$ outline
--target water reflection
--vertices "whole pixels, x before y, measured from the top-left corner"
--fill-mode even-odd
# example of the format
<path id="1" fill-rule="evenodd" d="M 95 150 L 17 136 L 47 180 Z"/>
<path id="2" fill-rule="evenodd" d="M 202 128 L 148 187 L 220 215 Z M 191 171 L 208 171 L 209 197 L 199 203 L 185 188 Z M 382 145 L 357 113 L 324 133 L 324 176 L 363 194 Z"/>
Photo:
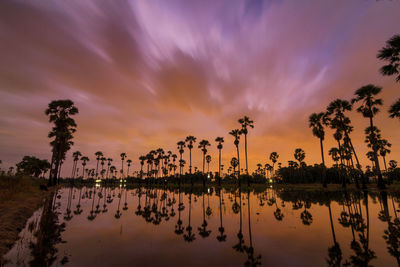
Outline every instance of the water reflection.
<path id="1" fill-rule="evenodd" d="M 166 262 L 176 265 L 219 265 L 223 264 L 253 266 L 261 265 L 298 266 L 324 265 L 333 266 L 400 266 L 400 221 L 397 216 L 399 204 L 398 196 L 387 192 L 345 191 L 331 192 L 317 191 L 311 192 L 301 191 L 275 190 L 268 188 L 255 188 L 243 192 L 238 188 L 171 187 L 165 186 L 128 188 L 124 186 L 113 187 L 100 187 L 62 188 L 44 207 L 39 222 L 32 232 L 34 237 L 27 241 L 21 239 L 18 244 L 29 242 L 30 253 L 18 253 L 23 246 L 17 244 L 6 256 L 10 265 L 16 265 L 24 257 L 23 262 L 38 266 L 66 264 L 72 266 L 94 264 L 101 266 L 129 266 L 128 260 L 141 265 L 161 265 Z"/>

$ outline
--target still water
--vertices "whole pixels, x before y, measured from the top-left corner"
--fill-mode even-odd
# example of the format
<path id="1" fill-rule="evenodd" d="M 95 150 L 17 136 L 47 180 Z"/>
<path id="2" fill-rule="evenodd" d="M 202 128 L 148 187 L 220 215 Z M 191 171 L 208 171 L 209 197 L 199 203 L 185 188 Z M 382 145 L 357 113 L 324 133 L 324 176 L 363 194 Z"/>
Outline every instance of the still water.
<path id="1" fill-rule="evenodd" d="M 20 239 L 5 257 L 9 261 L 8 266 L 62 266 L 241 266 L 347 266 L 397 266 L 400 258 L 400 242 L 399 197 L 390 193 L 370 192 L 315 192 L 276 190 L 271 188 L 241 191 L 237 189 L 193 188 L 167 188 L 83 187 L 83 188 L 61 188 L 49 203 L 34 214 L 20 234 Z"/>

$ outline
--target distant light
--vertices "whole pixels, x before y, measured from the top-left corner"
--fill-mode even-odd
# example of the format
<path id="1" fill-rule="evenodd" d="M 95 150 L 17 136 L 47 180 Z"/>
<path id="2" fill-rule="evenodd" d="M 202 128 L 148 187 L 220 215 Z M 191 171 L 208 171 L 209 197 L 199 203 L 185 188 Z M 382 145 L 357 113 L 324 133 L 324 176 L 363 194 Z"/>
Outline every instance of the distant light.
<path id="1" fill-rule="evenodd" d="M 102 181 L 101 179 L 98 179 L 94 182 L 99 183 L 103 182 Z"/>
<path id="2" fill-rule="evenodd" d="M 269 182 L 272 183 L 274 181 L 271 179 L 269 179 Z"/>
<path id="3" fill-rule="evenodd" d="M 208 178 L 210 178 L 210 174 L 208 174 Z"/>

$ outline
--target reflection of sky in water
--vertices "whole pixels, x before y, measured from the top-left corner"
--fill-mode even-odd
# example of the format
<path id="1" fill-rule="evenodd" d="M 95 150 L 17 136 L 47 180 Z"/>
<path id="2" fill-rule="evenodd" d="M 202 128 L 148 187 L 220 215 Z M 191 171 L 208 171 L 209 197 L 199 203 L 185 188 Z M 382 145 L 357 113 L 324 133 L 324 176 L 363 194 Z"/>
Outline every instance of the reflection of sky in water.
<path id="1" fill-rule="evenodd" d="M 205 211 L 209 205 L 212 211 L 211 217 L 206 215 L 207 227 L 211 232 L 207 238 L 202 238 L 199 234 L 199 228 L 203 223 L 203 196 L 191 195 L 191 225 L 195 240 L 189 243 L 184 241 L 183 234 L 187 234 L 189 214 L 189 194 L 180 193 L 185 208 L 181 213 L 182 226 L 184 230 L 182 236 L 174 233 L 179 214 L 177 190 L 175 196 L 176 203 L 172 206 L 176 215 L 166 220 L 164 216 L 159 224 L 147 223 L 143 217 L 135 214 L 139 201 L 137 191 L 118 188 L 112 191 L 102 192 L 103 197 L 99 201 L 97 187 L 96 199 L 88 199 L 83 188 L 80 204 L 83 211 L 79 216 L 73 213 L 79 200 L 79 189 L 74 189 L 71 205 L 72 219 L 68 221 L 64 220 L 68 203 L 69 189 L 63 189 L 59 200 L 60 222 L 66 222 L 66 231 L 62 233 L 62 238 L 66 243 L 57 245 L 59 262 L 64 255 L 69 258 L 68 266 L 163 266 L 167 265 L 196 266 L 215 266 L 226 265 L 241 266 L 247 259 L 246 254 L 237 252 L 233 248 L 238 242 L 237 236 L 240 225 L 240 212 L 234 213 L 233 208 L 235 201 L 235 195 L 224 191 L 221 197 L 222 207 L 222 222 L 227 242 L 219 242 L 217 238 L 220 226 L 220 199 L 211 188 L 212 195 L 204 195 Z M 300 209 L 294 210 L 294 202 L 282 201 L 273 190 L 269 189 L 265 193 L 250 194 L 250 213 L 252 240 L 254 256 L 261 255 L 261 263 L 268 266 L 325 266 L 329 248 L 333 245 L 328 206 L 319 204 L 303 205 L 307 202 L 296 202 Z M 377 219 L 382 206 L 379 198 L 370 196 L 368 200 L 370 229 L 369 245 L 378 258 L 372 260 L 370 264 L 380 266 L 395 266 L 395 258 L 389 255 L 382 235 L 388 224 Z M 352 237 L 351 227 L 346 228 L 339 224 L 338 219 L 343 209 L 349 209 L 332 200 L 331 205 L 335 233 L 342 252 L 343 264 L 354 252 L 349 248 Z M 242 230 L 245 246 L 249 246 L 249 205 L 246 193 L 242 193 Z M 168 191 L 165 201 L 160 200 L 162 190 L 157 190 L 158 195 L 156 202 L 159 210 L 165 207 L 171 215 L 171 208 L 166 204 L 174 199 L 172 192 Z M 352 204 L 351 210 L 360 209 L 366 223 L 366 212 L 363 197 Z M 312 215 L 312 221 L 309 226 L 302 223 L 301 216 L 305 209 Z M 92 221 L 87 220 L 93 205 L 94 212 L 98 203 L 100 211 Z M 106 203 L 108 212 L 102 213 L 103 205 L 109 194 L 113 199 L 112 203 Z M 392 198 L 388 197 L 389 212 L 394 218 Z M 277 208 L 284 215 L 281 221 L 276 220 Z M 142 190 L 141 205 L 143 211 L 146 196 Z M 122 215 L 116 220 L 118 205 Z M 237 191 L 236 202 L 241 203 Z M 125 197 L 128 209 L 124 211 Z M 14 252 L 8 255 L 15 258 L 15 247 Z M 286 199 L 289 195 L 285 195 L 281 198 Z M 117 198 L 121 191 L 121 199 Z M 156 190 L 152 190 L 153 195 Z"/>

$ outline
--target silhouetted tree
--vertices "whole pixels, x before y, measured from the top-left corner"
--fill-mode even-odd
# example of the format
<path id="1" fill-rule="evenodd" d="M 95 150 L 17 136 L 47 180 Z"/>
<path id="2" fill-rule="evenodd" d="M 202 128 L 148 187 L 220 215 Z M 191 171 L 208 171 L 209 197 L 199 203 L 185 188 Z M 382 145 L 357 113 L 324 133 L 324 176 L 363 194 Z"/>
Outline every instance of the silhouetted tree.
<path id="1" fill-rule="evenodd" d="M 47 137 L 54 139 L 49 143 L 52 147 L 51 170 L 50 169 L 49 185 L 55 185 L 57 181 L 59 169 L 61 162 L 65 157 L 66 152 L 70 149 L 73 144 L 72 139 L 77 126 L 72 116 L 78 113 L 78 109 L 74 105 L 74 103 L 70 100 L 56 100 L 49 103 L 48 107 L 45 112 L 46 115 L 49 116 L 49 122 L 54 123 L 54 126 Z"/>
<path id="2" fill-rule="evenodd" d="M 241 124 L 242 128 L 241 133 L 244 134 L 245 138 L 245 151 L 246 167 L 245 172 L 246 170 L 246 174 L 248 174 L 248 168 L 247 151 L 247 141 L 248 127 L 253 128 L 254 128 L 254 123 L 249 117 L 245 116 L 244 117 L 239 119 L 238 122 Z M 239 160 L 239 157 L 238 158 Z"/>
<path id="3" fill-rule="evenodd" d="M 238 177 L 240 177 L 240 162 L 239 147 L 239 143 L 241 131 L 237 129 L 235 129 L 228 133 L 231 135 L 235 138 L 234 143 L 235 147 L 236 145 L 237 155 L 238 171 Z"/>
<path id="4" fill-rule="evenodd" d="M 321 155 L 322 159 L 323 171 L 323 187 L 327 187 L 326 176 L 326 167 L 324 157 L 323 143 L 325 136 L 324 125 L 328 124 L 327 123 L 327 118 L 325 114 L 326 113 L 321 112 L 319 113 L 314 113 L 310 115 L 309 120 L 309 127 L 312 128 L 313 135 L 320 139 L 320 143 Z"/>
<path id="5" fill-rule="evenodd" d="M 378 153 L 375 130 L 373 122 L 373 118 L 379 111 L 378 106 L 382 106 L 382 100 L 374 97 L 379 94 L 382 88 L 369 84 L 358 89 L 355 93 L 356 97 L 352 99 L 352 103 L 361 102 L 361 104 L 357 110 L 359 112 L 366 118 L 369 118 L 370 128 L 370 140 L 372 144 L 373 154 L 374 152 L 375 170 L 376 174 L 378 178 L 378 187 L 384 190 L 385 186 L 380 169 L 378 157 Z"/>
<path id="6" fill-rule="evenodd" d="M 221 183 L 221 151 L 223 147 L 224 139 L 223 137 L 218 137 L 214 140 L 218 143 L 217 147 L 219 151 L 219 158 L 218 167 L 219 165 L 218 170 L 218 183 L 220 187 Z"/>

